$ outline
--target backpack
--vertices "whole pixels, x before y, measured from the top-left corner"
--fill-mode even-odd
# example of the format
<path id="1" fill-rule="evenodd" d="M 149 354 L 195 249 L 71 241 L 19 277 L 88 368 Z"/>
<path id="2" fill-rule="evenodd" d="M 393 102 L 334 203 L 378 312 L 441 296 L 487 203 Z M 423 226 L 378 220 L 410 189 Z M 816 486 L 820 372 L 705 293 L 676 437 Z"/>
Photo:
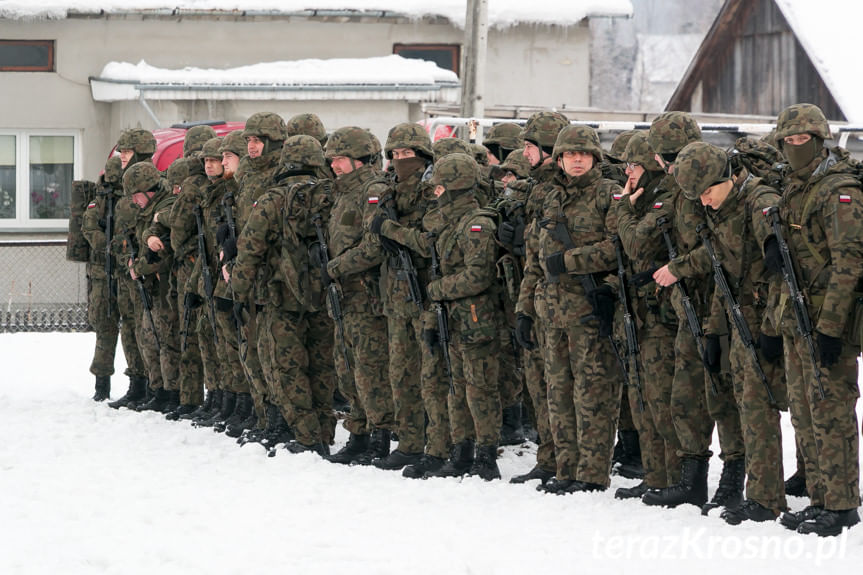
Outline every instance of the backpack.
<path id="1" fill-rule="evenodd" d="M 83 215 L 90 203 L 94 201 L 96 193 L 96 185 L 93 181 L 77 180 L 73 182 L 70 197 L 70 207 L 69 230 L 67 236 L 67 242 L 66 259 L 75 262 L 88 262 L 90 257 L 90 246 L 82 232 L 82 225 Z"/>

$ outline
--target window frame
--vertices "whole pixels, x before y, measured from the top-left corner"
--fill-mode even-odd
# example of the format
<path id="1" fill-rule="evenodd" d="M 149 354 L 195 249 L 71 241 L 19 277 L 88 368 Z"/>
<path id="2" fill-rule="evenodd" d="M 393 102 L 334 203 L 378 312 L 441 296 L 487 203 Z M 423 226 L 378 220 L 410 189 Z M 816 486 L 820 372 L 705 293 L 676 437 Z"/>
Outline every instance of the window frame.
<path id="1" fill-rule="evenodd" d="M 457 43 L 393 43 L 393 54 L 400 54 L 399 50 L 403 49 L 408 50 L 424 50 L 442 52 L 449 52 L 451 56 L 453 66 L 452 71 L 460 78 L 461 51 L 462 45 Z"/>
<path id="2" fill-rule="evenodd" d="M 49 54 L 48 58 L 49 62 L 46 66 L 4 66 L 0 65 L 0 72 L 55 72 L 56 52 L 55 40 L 9 40 L 5 39 L 0 41 L 0 45 L 23 46 L 43 46 L 48 48 Z"/>
<path id="3" fill-rule="evenodd" d="M 57 218 L 45 219 L 31 218 L 29 214 L 30 206 L 30 136 L 48 136 L 73 137 L 73 181 L 81 179 L 82 167 L 82 131 L 71 129 L 10 129 L 0 128 L 0 136 L 15 136 L 16 188 L 16 218 L 0 219 L 0 233 L 7 232 L 64 232 L 68 230 L 68 218 Z"/>

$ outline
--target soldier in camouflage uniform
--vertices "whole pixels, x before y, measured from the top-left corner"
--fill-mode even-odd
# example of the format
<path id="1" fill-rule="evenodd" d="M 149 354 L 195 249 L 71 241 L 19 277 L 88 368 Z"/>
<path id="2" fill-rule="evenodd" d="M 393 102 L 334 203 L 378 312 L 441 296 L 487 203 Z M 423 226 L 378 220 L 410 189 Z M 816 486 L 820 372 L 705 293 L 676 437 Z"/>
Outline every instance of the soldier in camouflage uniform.
<path id="1" fill-rule="evenodd" d="M 287 443 L 285 448 L 294 453 L 312 451 L 326 457 L 334 437 L 335 419 L 332 408 L 334 373 L 332 361 L 333 326 L 325 311 L 320 268 L 319 258 L 314 252 L 318 247 L 314 221 L 318 216 L 325 224 L 332 203 L 331 182 L 326 176 L 324 155 L 318 141 L 311 136 L 302 135 L 288 138 L 283 147 L 282 159 L 275 178 L 276 185 L 257 199 L 238 240 L 238 256 L 231 272 L 231 284 L 236 292 L 247 293 L 252 287 L 259 267 L 269 267 L 268 300 L 263 313 L 258 314 L 258 320 L 264 322 L 259 331 L 259 347 L 266 344 L 273 359 L 273 381 L 269 382 L 271 395 L 282 409 L 296 439 Z"/>
<path id="2" fill-rule="evenodd" d="M 741 417 L 746 457 L 746 499 L 739 507 L 726 509 L 721 516 L 730 524 L 738 524 L 744 520 L 773 521 L 786 507 L 782 466 L 782 443 L 779 408 L 786 404 L 786 392 L 781 361 L 767 362 L 762 354 L 754 359 L 745 345 L 754 347 L 759 338 L 761 323 L 767 301 L 769 282 L 761 254 L 761 247 L 772 232 L 764 213 L 779 202 L 779 193 L 741 166 L 735 171 L 724 150 L 703 142 L 693 142 L 682 149 L 676 162 L 675 177 L 688 200 L 699 201 L 707 208 L 707 224 L 717 259 L 721 261 L 722 272 L 747 326 L 743 333 L 753 340 L 744 342 L 738 329 L 731 325 L 731 362 L 735 396 Z M 705 322 L 706 339 L 717 338 L 724 326 L 719 318 L 734 311 L 717 286 L 714 292 L 711 313 Z M 713 265 L 706 250 L 695 250 L 691 257 L 707 257 L 708 261 L 698 266 Z M 707 359 L 711 363 L 719 363 L 719 348 L 714 344 L 715 354 Z M 766 377 L 762 382 L 757 370 L 756 361 Z"/>
<path id="3" fill-rule="evenodd" d="M 611 460 L 620 401 L 621 385 L 609 337 L 614 307 L 610 286 L 601 285 L 601 275 L 616 268 L 617 259 L 611 236 L 616 230 L 616 218 L 610 209 L 613 195 L 621 190 L 614 182 L 601 177 L 602 152 L 596 132 L 587 126 L 568 126 L 560 131 L 554 147 L 552 161 L 561 167 L 554 184 L 546 193 L 540 218 L 533 221 L 528 235 L 536 234 L 536 241 L 527 244 L 525 275 L 521 285 L 518 308 L 522 312 L 535 310 L 536 315 L 545 319 L 545 373 L 548 384 L 549 415 L 555 447 L 557 470 L 554 479 L 540 487 L 547 492 L 560 494 L 607 489 L 610 480 Z"/>
<path id="4" fill-rule="evenodd" d="M 663 191 L 650 209 L 648 218 L 657 224 L 653 230 L 644 229 L 645 235 L 641 241 L 654 245 L 663 242 L 662 228 L 666 227 L 679 257 L 655 272 L 653 276 L 658 285 L 673 290 L 671 300 L 678 317 L 678 327 L 675 342 L 675 370 L 671 396 L 671 411 L 680 446 L 681 468 L 678 482 L 666 488 L 647 491 L 641 499 L 647 504 L 673 507 L 685 502 L 701 506 L 707 503 L 707 476 L 714 421 L 718 430 L 723 468 L 718 488 L 708 508 L 739 503 L 742 499 L 744 472 L 744 448 L 740 420 L 729 375 L 706 371 L 701 355 L 686 318 L 679 289 L 671 286 L 679 278 L 683 278 L 699 322 L 709 314 L 713 286 L 711 268 L 700 258 L 690 259 L 690 254 L 701 242 L 695 229 L 705 222 L 705 213 L 702 207 L 686 199 L 673 177 L 674 163 L 679 152 L 686 144 L 701 140 L 701 130 L 689 114 L 681 112 L 667 112 L 656 118 L 651 125 L 647 141 L 656 154 L 656 159 L 668 174 L 659 185 Z"/>
<path id="5" fill-rule="evenodd" d="M 765 259 L 772 270 L 795 274 L 811 321 L 817 366 L 813 365 L 806 340 L 797 332 L 794 306 L 786 282 L 782 282 L 771 317 L 782 335 L 790 409 L 798 446 L 803 455 L 810 505 L 802 511 L 783 514 L 781 524 L 802 533 L 815 533 L 822 536 L 834 535 L 859 522 L 859 440 L 855 407 L 859 395 L 857 357 L 860 351 L 861 309 L 861 278 L 863 274 L 863 197 L 855 168 L 847 151 L 839 147 L 826 148 L 823 141 L 830 138 L 829 126 L 821 110 L 812 104 L 795 104 L 782 111 L 777 120 L 776 136 L 790 167 L 783 180 L 784 190 L 778 209 L 784 238 L 790 249 L 794 270 L 784 269 L 776 242 L 765 243 Z M 815 371 L 820 368 L 820 381 Z"/>
<path id="6" fill-rule="evenodd" d="M 624 186 L 628 178 L 626 171 L 626 164 L 623 158 L 629 139 L 638 131 L 634 130 L 627 130 L 618 134 L 613 141 L 611 147 L 610 151 L 604 153 L 603 161 L 602 165 L 603 177 L 609 179 L 616 181 L 619 185 Z"/>
<path id="7" fill-rule="evenodd" d="M 521 133 L 522 129 L 518 124 L 508 122 L 493 125 L 488 131 L 483 139 L 483 144 L 486 148 L 488 153 L 487 159 L 489 164 L 496 165 L 502 164 L 511 152 L 522 147 Z"/>
<path id="8" fill-rule="evenodd" d="M 388 348 L 386 322 L 381 305 L 379 268 L 384 256 L 379 239 L 369 231 L 369 225 L 379 209 L 378 202 L 389 193 L 389 188 L 374 164 L 379 161 L 378 144 L 367 130 L 357 127 L 344 127 L 335 131 L 327 141 L 326 156 L 336 177 L 334 205 L 327 225 L 329 256 L 327 271 L 330 279 L 338 282 L 342 292 L 342 309 L 345 342 L 335 341 L 340 347 L 343 343 L 348 349 L 353 377 L 353 386 L 347 377 L 339 377 L 340 391 L 351 402 L 350 414 L 344 419 L 344 426 L 350 433 L 350 439 L 345 447 L 330 457 L 331 462 L 370 464 L 375 457 L 387 457 L 390 449 L 390 433 L 395 427 L 392 391 L 387 380 L 388 362 Z"/>
<path id="9" fill-rule="evenodd" d="M 297 135 L 308 135 L 313 137 L 319 142 L 322 147 L 326 145 L 328 137 L 325 127 L 319 117 L 313 113 L 302 113 L 291 117 L 286 123 L 287 134 L 288 138 Z"/>

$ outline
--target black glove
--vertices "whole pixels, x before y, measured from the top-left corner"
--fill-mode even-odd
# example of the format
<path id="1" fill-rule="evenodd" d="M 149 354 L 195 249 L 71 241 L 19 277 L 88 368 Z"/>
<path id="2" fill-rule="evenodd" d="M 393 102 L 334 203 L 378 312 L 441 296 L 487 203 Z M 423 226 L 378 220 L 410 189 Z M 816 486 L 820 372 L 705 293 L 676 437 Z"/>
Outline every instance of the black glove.
<path id="1" fill-rule="evenodd" d="M 764 266 L 771 275 L 775 273 L 782 273 L 783 263 L 782 255 L 779 246 L 778 241 L 775 236 L 771 236 L 765 241 L 764 252 Z"/>
<path id="2" fill-rule="evenodd" d="M 525 224 L 520 222 L 513 223 L 509 221 L 503 221 L 498 228 L 498 239 L 503 245 L 511 246 L 516 255 L 522 255 L 524 248 L 524 238 Z"/>
<path id="3" fill-rule="evenodd" d="M 516 327 L 515 332 L 516 340 L 520 347 L 528 351 L 536 349 L 537 346 L 532 337 L 533 321 L 531 317 L 524 314 L 518 314 L 516 322 Z"/>
<path id="4" fill-rule="evenodd" d="M 611 335 L 613 331 L 615 297 L 612 286 L 608 284 L 602 284 L 595 289 L 587 292 L 586 296 L 593 310 L 594 315 L 599 319 L 599 335 L 604 338 Z"/>
<path id="5" fill-rule="evenodd" d="M 225 240 L 222 245 L 223 255 L 223 263 L 226 263 L 235 259 L 237 255 L 237 250 L 236 239 L 228 237 Z"/>
<path id="6" fill-rule="evenodd" d="M 437 329 L 423 329 L 421 332 L 421 338 L 431 352 L 434 352 L 439 344 L 439 333 Z"/>
<path id="7" fill-rule="evenodd" d="M 148 247 L 144 254 L 145 259 L 148 264 L 155 264 L 162 260 L 158 253 L 153 251 Z"/>
<path id="8" fill-rule="evenodd" d="M 644 286 L 654 281 L 653 279 L 653 275 L 658 268 L 656 267 L 651 268 L 651 269 L 633 274 L 630 278 L 629 283 L 634 287 L 639 288 Z"/>
<path id="9" fill-rule="evenodd" d="M 376 235 L 380 236 L 383 224 L 388 218 L 382 214 L 377 214 L 373 219 L 371 223 L 369 228 L 370 232 Z"/>
<path id="10" fill-rule="evenodd" d="M 186 292 L 184 299 L 184 308 L 195 309 L 199 307 L 203 304 L 203 300 L 198 294 L 191 292 Z"/>
<path id="11" fill-rule="evenodd" d="M 709 334 L 705 336 L 705 345 L 703 358 L 703 362 L 706 368 L 709 373 L 719 373 L 721 370 L 721 345 L 719 336 L 714 334 Z"/>
<path id="12" fill-rule="evenodd" d="M 246 306 L 244 302 L 240 301 L 234 301 L 233 306 L 233 312 L 235 320 L 238 325 L 245 325 L 245 318 L 244 314 Z"/>
<path id="13" fill-rule="evenodd" d="M 217 244 L 222 245 L 229 236 L 230 238 L 230 226 L 226 223 L 222 223 L 217 227 L 216 238 Z"/>
<path id="14" fill-rule="evenodd" d="M 822 367 L 828 368 L 836 364 L 839 360 L 842 349 L 842 344 L 841 339 L 826 335 L 820 332 L 816 332 L 816 337 L 820 355 L 820 362 Z"/>
<path id="15" fill-rule="evenodd" d="M 759 336 L 759 345 L 762 355 L 767 362 L 774 365 L 778 365 L 781 361 L 783 357 L 783 340 L 781 336 L 769 336 L 762 333 Z"/>
<path id="16" fill-rule="evenodd" d="M 566 269 L 564 259 L 564 254 L 561 250 L 546 257 L 546 268 L 549 274 L 556 276 L 566 273 Z"/>
<path id="17" fill-rule="evenodd" d="M 399 250 L 403 247 L 399 243 L 384 236 L 380 236 L 380 240 L 383 248 L 387 253 L 394 256 L 399 254 Z"/>
<path id="18" fill-rule="evenodd" d="M 106 231 L 107 225 L 107 223 L 105 219 L 100 219 L 98 220 L 98 224 L 99 228 L 103 231 Z"/>

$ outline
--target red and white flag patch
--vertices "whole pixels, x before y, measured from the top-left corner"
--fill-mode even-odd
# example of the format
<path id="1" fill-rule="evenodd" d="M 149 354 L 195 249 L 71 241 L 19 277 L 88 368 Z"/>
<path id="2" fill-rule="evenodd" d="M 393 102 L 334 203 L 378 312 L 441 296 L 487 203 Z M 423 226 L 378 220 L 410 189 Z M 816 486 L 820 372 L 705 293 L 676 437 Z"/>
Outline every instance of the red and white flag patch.
<path id="1" fill-rule="evenodd" d="M 839 197 L 839 202 L 842 203 L 851 203 L 851 196 L 849 195 L 844 195 L 840 194 Z"/>
<path id="2" fill-rule="evenodd" d="M 372 196 L 368 198 L 368 204 L 378 204 L 379 202 L 379 197 L 375 196 Z"/>
<path id="3" fill-rule="evenodd" d="M 768 207 L 762 209 L 762 215 L 767 216 L 769 211 L 770 211 L 770 207 Z"/>
<path id="4" fill-rule="evenodd" d="M 652 207 L 654 208 L 652 209 L 658 209 L 662 208 L 663 204 L 663 202 L 655 202 Z"/>
<path id="5" fill-rule="evenodd" d="M 623 198 L 623 194 L 619 193 L 614 193 L 612 196 L 614 200 L 619 200 Z"/>
<path id="6" fill-rule="evenodd" d="M 475 225 L 471 225 L 470 230 L 472 232 L 481 232 L 482 230 L 482 225 L 474 224 Z"/>
<path id="7" fill-rule="evenodd" d="M 91 208 L 95 207 L 96 205 L 95 201 L 90 203 L 89 203 L 87 207 L 88 209 Z"/>

